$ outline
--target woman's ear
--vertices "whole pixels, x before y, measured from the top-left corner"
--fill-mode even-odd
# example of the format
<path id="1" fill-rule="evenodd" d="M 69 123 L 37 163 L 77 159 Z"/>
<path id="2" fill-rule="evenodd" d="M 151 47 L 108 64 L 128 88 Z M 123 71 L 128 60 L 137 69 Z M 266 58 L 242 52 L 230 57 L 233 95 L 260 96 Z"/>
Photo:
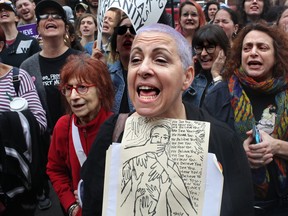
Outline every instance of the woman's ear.
<path id="1" fill-rule="evenodd" d="M 183 84 L 182 90 L 185 91 L 188 87 L 189 89 L 189 87 L 194 79 L 195 71 L 194 73 L 194 68 L 193 66 L 189 66 L 186 70 L 185 74 L 185 78 Z"/>
<path id="2" fill-rule="evenodd" d="M 67 34 L 69 37 L 69 25 L 65 25 L 65 31 L 64 38 Z"/>
<path id="3" fill-rule="evenodd" d="M 237 35 L 239 29 L 239 25 L 237 24 L 235 25 L 234 26 L 234 34 Z"/>
<path id="4" fill-rule="evenodd" d="M 18 15 L 15 15 L 15 22 L 18 23 L 20 19 Z"/>

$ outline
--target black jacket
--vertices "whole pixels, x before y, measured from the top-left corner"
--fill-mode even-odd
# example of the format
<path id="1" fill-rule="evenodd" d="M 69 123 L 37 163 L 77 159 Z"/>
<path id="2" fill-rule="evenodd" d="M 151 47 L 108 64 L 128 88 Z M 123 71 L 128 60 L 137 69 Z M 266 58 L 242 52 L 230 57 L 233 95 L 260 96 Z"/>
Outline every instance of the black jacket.
<path id="1" fill-rule="evenodd" d="M 237 135 L 225 124 L 216 120 L 205 111 L 195 108 L 191 105 L 185 103 L 185 107 L 188 120 L 206 121 L 211 123 L 209 147 L 209 152 L 216 154 L 218 160 L 223 166 L 224 183 L 222 203 L 221 212 L 221 216 L 247 216 L 254 215 L 253 208 L 253 191 L 252 180 L 247 158 L 242 145 Z M 112 142 L 112 136 L 118 115 L 114 115 L 103 124 L 93 144 L 87 159 L 81 171 L 81 176 L 84 181 L 83 216 L 97 216 L 102 214 L 103 191 L 104 181 L 106 151 Z"/>
<path id="2" fill-rule="evenodd" d="M 10 194 L 10 198 L 13 198 L 13 203 L 19 197 L 20 202 L 28 200 L 21 200 L 21 196 L 26 196 L 30 199 L 36 199 L 36 194 L 40 186 L 42 176 L 40 172 L 44 172 L 45 164 L 43 160 L 42 148 L 43 144 L 42 139 L 42 135 L 40 131 L 39 124 L 35 117 L 30 110 L 20 111 L 25 117 L 28 122 L 31 139 L 31 146 L 28 147 L 25 138 L 20 118 L 17 112 L 0 112 L 0 145 L 1 157 L 0 163 L 2 166 L 3 170 L 1 170 L 1 186 L 4 191 Z M 0 199 L 5 202 L 11 201 L 6 199 L 3 194 Z M 9 154 L 4 154 L 5 148 L 9 148 Z M 31 161 L 28 161 L 27 154 L 31 157 Z M 13 209 L 16 206 L 12 206 Z"/>
<path id="3" fill-rule="evenodd" d="M 215 118 L 221 121 L 227 123 L 233 130 L 234 128 L 234 112 L 231 105 L 231 100 L 232 96 L 231 96 L 229 91 L 227 82 L 225 81 L 221 81 L 223 82 L 220 82 L 212 88 L 209 91 L 206 95 L 202 105 L 202 108 Z"/>

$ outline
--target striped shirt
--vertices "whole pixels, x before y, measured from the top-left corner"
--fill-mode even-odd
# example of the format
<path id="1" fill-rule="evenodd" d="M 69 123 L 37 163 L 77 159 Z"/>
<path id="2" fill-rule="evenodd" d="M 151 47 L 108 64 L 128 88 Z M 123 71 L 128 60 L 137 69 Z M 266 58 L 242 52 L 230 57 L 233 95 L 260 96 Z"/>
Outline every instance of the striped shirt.
<path id="1" fill-rule="evenodd" d="M 46 114 L 42 106 L 38 95 L 34 84 L 31 77 L 30 76 L 27 72 L 21 69 L 19 71 L 20 86 L 19 87 L 18 96 L 23 98 L 27 100 L 28 104 L 28 108 L 34 115 L 39 124 L 41 131 L 45 130 L 47 126 Z M 17 97 L 12 80 L 13 80 L 12 75 L 13 77 L 13 70 L 11 69 L 8 73 L 1 77 L 0 78 L 0 112 L 6 111 L 10 111 L 10 104 L 11 98 L 16 97 Z"/>

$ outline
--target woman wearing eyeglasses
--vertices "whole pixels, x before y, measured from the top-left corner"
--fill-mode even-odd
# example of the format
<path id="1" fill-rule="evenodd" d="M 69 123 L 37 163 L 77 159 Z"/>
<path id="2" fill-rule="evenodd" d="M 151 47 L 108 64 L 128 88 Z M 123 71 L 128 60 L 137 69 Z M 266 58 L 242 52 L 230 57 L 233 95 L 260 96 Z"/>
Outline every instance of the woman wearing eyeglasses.
<path id="1" fill-rule="evenodd" d="M 20 67 L 28 72 L 33 79 L 43 107 L 45 110 L 48 123 L 47 137 L 43 155 L 47 156 L 47 152 L 49 147 L 50 139 L 54 126 L 57 121 L 64 113 L 64 107 L 61 100 L 61 95 L 58 90 L 58 86 L 60 82 L 60 77 L 59 73 L 61 68 L 65 64 L 68 57 L 72 54 L 78 54 L 82 52 L 68 47 L 65 43 L 65 38 L 69 31 L 68 32 L 69 27 L 67 23 L 66 13 L 62 7 L 57 1 L 49 0 L 41 0 L 36 7 L 35 12 L 37 19 L 37 28 L 42 40 L 42 50 L 25 60 L 20 66 Z M 39 189 L 39 200 L 38 207 L 41 209 L 48 209 L 51 205 L 49 198 L 48 200 L 49 192 L 48 177 L 45 175 L 44 190 L 43 194 L 43 189 Z M 44 161 L 48 159 L 45 157 Z M 45 170 L 42 171 L 45 174 Z"/>
<path id="2" fill-rule="evenodd" d="M 202 107 L 204 103 L 206 95 L 215 89 L 222 79 L 221 72 L 223 69 L 227 55 L 230 50 L 230 45 L 229 40 L 221 27 L 211 24 L 207 24 L 199 29 L 196 33 L 193 39 L 193 49 L 196 55 L 194 58 L 195 70 L 196 75 L 191 85 L 187 91 L 183 95 L 183 99 L 188 102 L 191 103 L 197 107 Z M 222 113 L 217 113 L 220 115 Z"/>
<path id="3" fill-rule="evenodd" d="M 67 107 L 71 114 L 62 116 L 57 122 L 54 128 L 48 155 L 47 173 L 49 176 L 54 189 L 57 194 L 64 211 L 68 215 L 79 216 L 81 213 L 77 196 L 77 188 L 80 177 L 80 169 L 85 160 L 88 153 L 102 123 L 112 114 L 111 110 L 114 98 L 113 93 L 113 86 L 106 66 L 100 61 L 89 57 L 83 54 L 79 56 L 75 55 L 71 55 L 61 71 L 61 81 L 59 87 L 69 106 Z"/>
<path id="4" fill-rule="evenodd" d="M 115 96 L 114 105 L 112 109 L 113 113 L 128 113 L 133 110 L 133 106 L 128 95 L 127 88 L 127 73 L 130 54 L 132 43 L 136 34 L 136 32 L 132 25 L 131 21 L 127 16 L 123 16 L 122 18 L 116 27 L 112 35 L 110 43 L 111 47 L 111 51 L 108 57 L 108 69 L 114 86 L 115 92 Z"/>

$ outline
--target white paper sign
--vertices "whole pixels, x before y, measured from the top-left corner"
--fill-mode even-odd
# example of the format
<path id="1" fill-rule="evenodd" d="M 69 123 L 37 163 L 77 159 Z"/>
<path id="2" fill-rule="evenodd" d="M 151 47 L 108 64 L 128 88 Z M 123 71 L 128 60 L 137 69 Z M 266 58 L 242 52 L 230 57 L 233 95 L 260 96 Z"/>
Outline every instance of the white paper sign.
<path id="1" fill-rule="evenodd" d="M 100 44 L 102 32 L 103 22 L 104 16 L 107 10 L 112 7 L 120 9 L 127 14 L 131 21 L 133 26 L 137 32 L 142 26 L 147 25 L 158 22 L 159 19 L 165 7 L 167 0 L 100 0 L 99 3 L 97 18 L 98 32 L 98 44 Z"/>
<path id="2" fill-rule="evenodd" d="M 102 216 L 113 216 L 162 215 L 166 215 L 167 211 L 172 215 L 220 216 L 223 185 L 223 176 L 215 155 L 208 153 L 208 146 L 210 130 L 210 124 L 206 122 L 172 119 L 163 119 L 139 117 L 134 117 L 130 116 L 126 121 L 125 128 L 122 140 L 122 144 L 113 144 L 108 150 L 106 154 L 106 161 L 103 206 Z"/>

